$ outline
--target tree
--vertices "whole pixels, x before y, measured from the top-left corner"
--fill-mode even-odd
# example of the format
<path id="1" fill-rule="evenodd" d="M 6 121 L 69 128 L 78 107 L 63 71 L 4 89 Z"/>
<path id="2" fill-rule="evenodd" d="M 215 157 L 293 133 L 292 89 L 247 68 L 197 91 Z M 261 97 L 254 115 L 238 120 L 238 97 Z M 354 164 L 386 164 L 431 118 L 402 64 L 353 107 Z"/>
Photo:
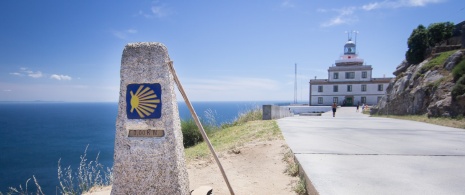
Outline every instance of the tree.
<path id="1" fill-rule="evenodd" d="M 434 47 L 437 44 L 452 37 L 454 28 L 455 28 L 454 24 L 451 22 L 444 22 L 440 23 L 433 23 L 429 25 L 427 30 L 428 32 L 428 42 L 430 47 Z"/>
<path id="2" fill-rule="evenodd" d="M 415 29 L 413 30 L 408 40 L 408 48 L 409 48 L 406 53 L 406 60 L 411 64 L 417 64 L 423 61 L 424 60 L 425 52 L 428 47 L 428 32 L 426 28 L 422 25 L 420 25 Z"/>

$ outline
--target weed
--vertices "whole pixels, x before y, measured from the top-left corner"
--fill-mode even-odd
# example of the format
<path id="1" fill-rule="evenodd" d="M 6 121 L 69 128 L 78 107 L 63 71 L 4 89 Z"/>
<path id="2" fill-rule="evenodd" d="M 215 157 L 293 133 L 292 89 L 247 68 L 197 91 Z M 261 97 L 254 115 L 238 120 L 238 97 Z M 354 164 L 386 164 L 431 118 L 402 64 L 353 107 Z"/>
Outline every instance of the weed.
<path id="1" fill-rule="evenodd" d="M 73 173 L 71 166 L 69 166 L 63 169 L 61 166 L 61 158 L 58 162 L 58 177 L 60 186 L 60 190 L 62 194 L 71 195 L 77 194 L 81 194 L 89 190 L 95 186 L 106 186 L 111 185 L 113 176 L 112 175 L 112 168 L 106 168 L 106 171 L 103 165 L 98 162 L 99 153 L 97 156 L 95 161 L 91 161 L 87 164 L 87 153 L 88 145 L 87 145 L 83 155 L 80 156 L 81 161 L 77 169 L 77 173 Z"/>
<path id="2" fill-rule="evenodd" d="M 29 193 L 28 188 L 28 184 L 31 179 L 30 177 L 26 182 L 25 184 L 25 188 L 23 189 L 24 188 L 20 185 L 19 184 L 19 188 L 11 187 L 9 187 L 9 192 L 6 193 L 6 195 L 15 195 L 13 194 L 25 195 L 34 194 L 33 192 Z M 41 189 L 40 185 L 39 185 L 37 180 L 33 174 L 34 185 L 35 183 L 36 190 L 35 194 L 38 195 L 44 195 L 44 194 Z M 4 195 L 1 193 L 0 191 L 0 195 Z"/>
<path id="3" fill-rule="evenodd" d="M 290 149 L 290 148 L 287 147 L 282 160 L 286 162 L 287 165 L 285 170 L 284 172 L 289 175 L 293 177 L 297 176 L 299 173 L 299 166 L 295 161 L 294 155 Z"/>
<path id="4" fill-rule="evenodd" d="M 302 177 L 301 176 L 297 183 L 295 187 L 294 185 L 294 191 L 299 195 L 306 195 L 307 193 L 305 179 Z"/>

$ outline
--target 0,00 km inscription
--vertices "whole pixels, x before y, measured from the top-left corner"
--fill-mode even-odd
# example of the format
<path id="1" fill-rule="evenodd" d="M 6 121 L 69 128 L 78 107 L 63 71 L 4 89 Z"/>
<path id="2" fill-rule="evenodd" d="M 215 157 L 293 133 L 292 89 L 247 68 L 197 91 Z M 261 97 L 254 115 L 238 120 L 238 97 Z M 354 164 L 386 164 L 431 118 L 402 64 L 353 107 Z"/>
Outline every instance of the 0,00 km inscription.
<path id="1" fill-rule="evenodd" d="M 129 137 L 163 137 L 164 135 L 164 130 L 153 130 L 150 129 L 146 130 L 129 130 L 128 138 Z"/>

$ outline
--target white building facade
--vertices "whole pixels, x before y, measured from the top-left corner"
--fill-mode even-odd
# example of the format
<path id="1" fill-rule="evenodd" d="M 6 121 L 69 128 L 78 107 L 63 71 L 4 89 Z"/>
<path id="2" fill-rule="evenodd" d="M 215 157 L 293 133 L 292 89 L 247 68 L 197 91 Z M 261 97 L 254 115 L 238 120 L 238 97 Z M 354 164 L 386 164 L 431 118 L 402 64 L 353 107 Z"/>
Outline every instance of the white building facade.
<path id="1" fill-rule="evenodd" d="M 328 79 L 314 79 L 310 80 L 310 87 L 309 104 L 312 106 L 330 105 L 334 102 L 342 106 L 353 106 L 359 104 L 374 105 L 378 103 L 384 95 L 389 82 L 392 78 L 372 78 L 372 71 L 373 69 L 371 65 L 364 65 L 364 60 L 358 57 L 356 50 L 356 44 L 349 39 L 344 48 L 344 55 L 342 55 L 340 59 L 335 61 L 335 65 L 328 68 Z"/>

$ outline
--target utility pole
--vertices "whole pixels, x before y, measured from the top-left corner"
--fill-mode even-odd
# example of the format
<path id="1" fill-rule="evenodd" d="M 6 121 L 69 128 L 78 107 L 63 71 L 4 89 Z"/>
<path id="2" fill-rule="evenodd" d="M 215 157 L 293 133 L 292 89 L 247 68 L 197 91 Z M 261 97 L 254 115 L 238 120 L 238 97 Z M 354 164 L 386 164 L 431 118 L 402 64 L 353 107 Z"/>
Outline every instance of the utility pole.
<path id="1" fill-rule="evenodd" d="M 294 91 L 294 104 L 297 104 L 297 63 L 295 63 L 295 76 Z"/>

